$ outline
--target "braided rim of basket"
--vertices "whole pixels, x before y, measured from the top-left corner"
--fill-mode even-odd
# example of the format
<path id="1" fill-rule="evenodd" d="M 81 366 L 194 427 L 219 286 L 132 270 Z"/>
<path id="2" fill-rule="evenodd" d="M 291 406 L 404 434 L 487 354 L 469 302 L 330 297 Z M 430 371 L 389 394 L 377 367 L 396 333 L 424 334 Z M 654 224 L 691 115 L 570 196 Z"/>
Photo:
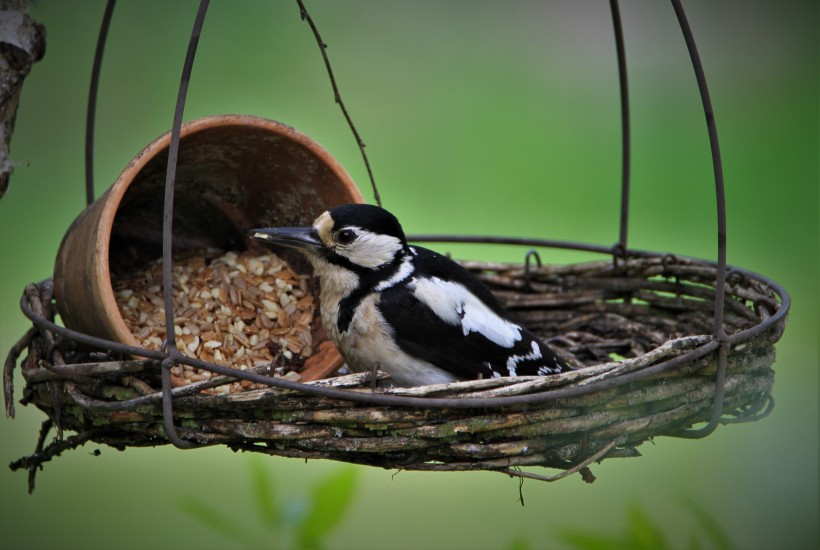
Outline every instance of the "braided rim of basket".
<path id="1" fill-rule="evenodd" d="M 639 455 L 635 447 L 657 435 L 677 435 L 698 422 L 724 423 L 757 420 L 772 411 L 774 344 L 783 334 L 788 298 L 776 284 L 742 270 L 734 270 L 728 280 L 724 328 L 729 337 L 726 368 L 720 369 L 719 344 L 711 335 L 716 267 L 707 261 L 652 255 L 618 262 L 600 262 L 532 268 L 527 264 L 462 262 L 493 290 L 514 314 L 580 369 L 553 376 L 487 379 L 411 388 L 370 389 L 368 374 L 354 374 L 303 384 L 241 370 L 171 391 L 178 435 L 196 445 L 224 444 L 233 449 L 302 458 L 321 458 L 407 470 L 490 470 L 550 480 L 581 470 L 589 480 L 588 463 L 605 458 Z M 55 324 L 50 281 L 27 287 L 22 308 L 36 324 L 11 351 L 4 372 L 7 412 L 12 415 L 12 372 L 19 356 L 28 349 L 22 368 L 26 384 L 23 401 L 41 407 L 55 426 L 78 434 L 50 445 L 14 465 L 31 468 L 68 449 L 90 440 L 120 448 L 169 443 L 158 382 L 163 357 L 144 349 L 145 360 L 118 360 L 117 354 L 87 353 L 74 344 L 88 341 Z M 225 395 L 201 394 L 201 390 L 249 377 L 278 387 Z M 551 477 L 517 471 L 517 466 L 557 467 L 565 472 Z M 212 365 L 216 375 L 226 368 Z"/>

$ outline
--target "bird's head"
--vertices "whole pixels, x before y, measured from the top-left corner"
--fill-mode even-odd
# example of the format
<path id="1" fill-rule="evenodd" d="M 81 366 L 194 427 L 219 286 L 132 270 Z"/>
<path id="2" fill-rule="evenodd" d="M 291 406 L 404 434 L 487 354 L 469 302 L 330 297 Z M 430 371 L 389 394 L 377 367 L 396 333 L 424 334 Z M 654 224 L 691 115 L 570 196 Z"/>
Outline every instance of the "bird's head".
<path id="1" fill-rule="evenodd" d="M 396 217 L 389 212 L 377 206 L 362 204 L 350 204 L 333 208 L 321 214 L 310 227 L 286 227 L 255 229 L 251 231 L 251 237 L 269 243 L 293 248 L 304 251 L 316 268 L 327 262 L 357 272 L 379 270 L 395 264 L 403 257 L 408 248 L 404 233 Z"/>

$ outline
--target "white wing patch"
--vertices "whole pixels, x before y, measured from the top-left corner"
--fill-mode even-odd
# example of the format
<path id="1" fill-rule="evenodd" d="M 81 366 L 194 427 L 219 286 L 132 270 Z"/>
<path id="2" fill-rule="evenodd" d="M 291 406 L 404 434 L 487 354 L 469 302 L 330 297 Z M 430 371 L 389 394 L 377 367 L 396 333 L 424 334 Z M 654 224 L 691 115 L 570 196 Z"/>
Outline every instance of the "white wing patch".
<path id="1" fill-rule="evenodd" d="M 544 366 L 540 367 L 537 372 L 538 375 L 547 375 L 561 372 L 561 367 L 555 359 L 554 361 L 555 365 L 554 367 Z"/>
<path id="2" fill-rule="evenodd" d="M 516 367 L 522 361 L 531 361 L 541 359 L 542 357 L 541 351 L 537 343 L 533 340 L 531 348 L 531 353 L 524 355 L 514 355 L 508 358 L 506 365 L 510 377 L 517 376 Z"/>
<path id="3" fill-rule="evenodd" d="M 416 298 L 432 310 L 437 316 L 450 325 L 461 325 L 465 337 L 471 332 L 480 333 L 488 339 L 498 345 L 510 349 L 517 341 L 521 340 L 521 331 L 519 327 L 499 316 L 462 285 L 454 282 L 446 281 L 434 277 L 427 279 L 416 279 L 408 285 L 413 291 Z"/>

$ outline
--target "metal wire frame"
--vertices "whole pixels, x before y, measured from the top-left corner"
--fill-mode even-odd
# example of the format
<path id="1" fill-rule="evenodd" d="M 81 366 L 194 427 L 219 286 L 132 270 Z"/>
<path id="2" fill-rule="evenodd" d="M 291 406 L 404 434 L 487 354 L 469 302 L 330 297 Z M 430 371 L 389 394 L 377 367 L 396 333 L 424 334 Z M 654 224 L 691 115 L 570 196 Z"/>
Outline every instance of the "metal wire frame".
<path id="1" fill-rule="evenodd" d="M 105 9 L 98 38 L 92 70 L 88 101 L 86 124 L 85 165 L 85 173 L 86 202 L 89 206 L 94 200 L 93 162 L 94 144 L 94 128 L 96 115 L 97 93 L 104 50 L 116 0 L 108 0 Z"/>
<path id="2" fill-rule="evenodd" d="M 154 351 L 97 338 L 61 327 L 35 314 L 23 296 L 21 310 L 36 326 L 80 343 L 121 353 L 140 356 L 161 361 L 163 377 L 162 395 L 165 426 L 170 440 L 179 447 L 188 448 L 195 445 L 179 438 L 174 428 L 169 369 L 175 364 L 185 364 L 218 374 L 285 389 L 353 402 L 389 406 L 428 408 L 495 408 L 543 403 L 551 400 L 587 394 L 627 384 L 676 369 L 718 350 L 715 403 L 712 418 L 705 428 L 681 433 L 681 437 L 702 437 L 714 430 L 721 418 L 726 362 L 729 347 L 746 341 L 765 332 L 784 319 L 790 307 L 790 297 L 782 287 L 772 280 L 744 269 L 732 268 L 730 273 L 758 280 L 772 289 L 780 298 L 780 309 L 758 325 L 729 336 L 723 328 L 723 312 L 727 271 L 725 197 L 721 158 L 714 114 L 703 68 L 688 21 L 679 0 L 671 0 L 692 62 L 706 117 L 714 169 L 718 227 L 718 261 L 708 263 L 717 267 L 713 341 L 680 356 L 629 374 L 579 387 L 567 387 L 528 395 L 488 398 L 424 398 L 384 395 L 315 386 L 233 369 L 183 356 L 176 348 L 173 331 L 167 331 L 167 340 L 162 351 Z M 619 72 L 622 130 L 622 160 L 619 241 L 611 247 L 575 242 L 511 237 L 432 235 L 410 237 L 412 241 L 517 245 L 577 250 L 612 255 L 614 261 L 631 257 L 665 256 L 661 253 L 629 250 L 627 240 L 628 236 L 631 152 L 626 58 L 620 12 L 617 0 L 610 0 Z M 163 272 L 166 326 L 174 326 L 171 287 L 171 219 L 176 162 L 182 116 L 195 53 L 209 1 L 201 0 L 193 28 L 183 69 L 175 112 L 166 181 L 163 236 Z M 93 106 L 104 44 L 115 0 L 108 0 L 94 64 L 87 130 L 87 147 L 93 147 Z M 148 396 L 109 404 L 111 409 L 125 409 L 147 400 Z M 86 180 L 88 198 L 93 195 L 93 180 L 89 175 Z M 537 252 L 529 251 L 524 259 L 527 267 L 533 254 L 540 261 Z M 303 2 L 297 0 L 303 19 L 307 15 Z M 322 48 L 315 26 L 311 26 Z M 87 150 L 87 161 L 92 158 Z"/>
<path id="3" fill-rule="evenodd" d="M 630 116 L 627 69 L 625 47 L 619 6 L 617 0 L 610 0 L 610 10 L 611 10 L 619 73 L 622 137 L 621 141 L 622 151 L 621 200 L 619 241 L 616 246 L 620 254 L 625 254 L 628 248 L 627 242 L 628 232 L 630 184 L 631 150 Z"/>

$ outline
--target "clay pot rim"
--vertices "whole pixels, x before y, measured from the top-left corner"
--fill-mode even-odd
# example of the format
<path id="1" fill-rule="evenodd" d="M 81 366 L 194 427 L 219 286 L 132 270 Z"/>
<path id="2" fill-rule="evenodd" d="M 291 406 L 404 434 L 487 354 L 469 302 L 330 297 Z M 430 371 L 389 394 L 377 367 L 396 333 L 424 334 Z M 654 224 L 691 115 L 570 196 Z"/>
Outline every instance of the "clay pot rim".
<path id="1" fill-rule="evenodd" d="M 164 150 L 170 148 L 171 138 L 170 130 L 146 145 L 131 161 L 120 174 L 114 184 L 98 200 L 109 194 L 110 207 L 104 210 L 100 219 L 101 236 L 95 244 L 97 253 L 102 260 L 97 266 L 96 278 L 105 282 L 102 289 L 103 306 L 106 317 L 115 321 L 113 328 L 117 338 L 120 342 L 140 348 L 135 336 L 128 330 L 115 299 L 110 269 L 110 242 L 114 221 L 122 200 L 134 179 L 148 163 Z M 338 176 L 340 182 L 354 202 L 365 202 L 362 194 L 342 165 L 324 148 L 308 136 L 288 125 L 271 119 L 250 115 L 225 114 L 207 116 L 184 123 L 180 131 L 180 142 L 188 136 L 217 127 L 226 127 L 230 126 L 259 128 L 285 137 L 299 144 L 313 153 Z"/>

